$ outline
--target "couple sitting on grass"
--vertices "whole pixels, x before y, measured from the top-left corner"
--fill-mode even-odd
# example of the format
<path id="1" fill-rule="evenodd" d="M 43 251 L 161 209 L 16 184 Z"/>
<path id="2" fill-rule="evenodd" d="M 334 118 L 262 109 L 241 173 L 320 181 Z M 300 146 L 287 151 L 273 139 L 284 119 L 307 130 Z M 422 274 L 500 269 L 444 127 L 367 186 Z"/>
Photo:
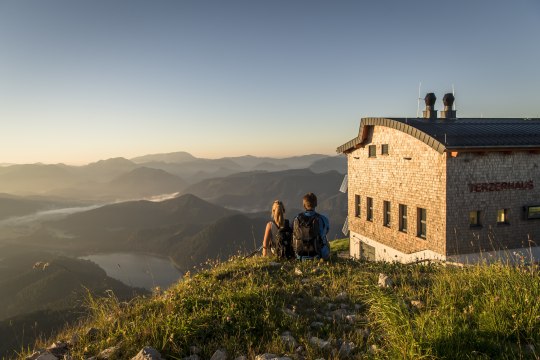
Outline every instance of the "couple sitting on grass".
<path id="1" fill-rule="evenodd" d="M 317 203 L 317 199 L 316 195 L 312 193 L 308 193 L 303 198 L 303 206 L 305 211 L 298 214 L 294 220 L 292 230 L 287 219 L 285 219 L 285 209 L 283 203 L 278 200 L 274 201 L 272 208 L 271 218 L 266 227 L 263 243 L 263 257 L 272 254 L 280 258 L 285 258 L 289 259 L 294 258 L 301 260 L 308 259 L 328 259 L 330 254 L 330 249 L 327 237 L 329 229 L 329 221 L 324 215 L 318 214 L 315 210 Z"/>

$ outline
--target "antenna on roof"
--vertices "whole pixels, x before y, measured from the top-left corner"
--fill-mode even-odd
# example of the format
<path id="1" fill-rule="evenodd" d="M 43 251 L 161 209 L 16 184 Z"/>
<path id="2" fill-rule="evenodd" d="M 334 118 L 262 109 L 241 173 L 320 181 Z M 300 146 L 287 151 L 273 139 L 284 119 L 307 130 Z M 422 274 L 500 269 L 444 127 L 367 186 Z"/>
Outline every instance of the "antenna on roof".
<path id="1" fill-rule="evenodd" d="M 421 92 L 421 80 L 419 83 L 418 92 L 417 105 L 417 109 L 416 118 L 420 117 L 419 116 L 419 112 L 420 102 L 422 100 L 420 96 Z"/>
<path id="2" fill-rule="evenodd" d="M 455 94 L 454 84 L 452 84 L 452 95 L 454 96 L 454 100 L 453 109 L 451 109 L 455 111 L 456 109 Z"/>

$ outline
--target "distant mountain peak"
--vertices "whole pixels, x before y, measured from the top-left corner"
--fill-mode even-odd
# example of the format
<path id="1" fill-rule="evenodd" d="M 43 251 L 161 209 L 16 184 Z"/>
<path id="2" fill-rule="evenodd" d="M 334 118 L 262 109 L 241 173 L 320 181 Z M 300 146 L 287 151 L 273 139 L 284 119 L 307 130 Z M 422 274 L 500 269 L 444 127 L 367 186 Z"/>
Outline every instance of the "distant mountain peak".
<path id="1" fill-rule="evenodd" d="M 155 162 L 176 163 L 180 163 L 197 160 L 197 158 L 187 152 L 183 151 L 177 151 L 179 152 L 166 153 L 150 154 L 133 158 L 130 160 L 139 164 L 149 162 Z"/>
<path id="2" fill-rule="evenodd" d="M 99 161 L 88 164 L 88 166 L 99 166 L 120 165 L 135 165 L 131 161 L 122 157 L 114 157 L 116 158 L 111 158 L 103 160 L 99 160 Z"/>

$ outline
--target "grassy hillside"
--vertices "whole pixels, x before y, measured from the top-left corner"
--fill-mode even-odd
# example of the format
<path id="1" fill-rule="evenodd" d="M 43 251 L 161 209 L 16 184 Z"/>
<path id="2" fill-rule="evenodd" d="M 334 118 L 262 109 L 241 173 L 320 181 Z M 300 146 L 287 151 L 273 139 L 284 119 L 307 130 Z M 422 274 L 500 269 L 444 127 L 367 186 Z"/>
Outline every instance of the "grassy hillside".
<path id="1" fill-rule="evenodd" d="M 133 297 L 135 289 L 107 276 L 104 270 L 90 261 L 69 258 L 42 252 L 32 252 L 13 256 L 3 259 L 0 263 L 0 311 L 0 320 L 34 311 L 66 309 L 74 306 L 77 300 L 81 299 L 88 288 L 94 292 L 102 294 L 107 290 L 113 290 L 123 299 Z"/>
<path id="2" fill-rule="evenodd" d="M 0 321 L 0 358 L 14 358 L 18 352 L 34 344 L 36 339 L 49 337 L 65 327 L 67 323 L 74 323 L 82 316 L 84 308 L 79 307 L 72 307 L 60 310 L 42 310 L 13 317 Z"/>
<path id="3" fill-rule="evenodd" d="M 255 257 L 247 259 L 235 258 L 186 278 L 164 292 L 158 292 L 150 298 L 139 298 L 126 305 L 113 296 L 88 300 L 91 313 L 86 323 L 66 331 L 60 338 L 70 339 L 73 334 L 79 334 L 79 341 L 71 347 L 71 354 L 78 359 L 96 355 L 104 349 L 117 346 L 114 358 L 131 358 L 144 346 L 154 346 L 165 358 L 178 359 L 189 355 L 198 347 L 201 359 L 209 359 L 217 349 L 225 350 L 231 359 L 244 354 L 250 359 L 267 352 L 297 359 L 371 358 L 376 359 L 487 359 L 534 358 L 540 354 L 540 284 L 537 267 L 511 267 L 500 265 L 459 268 L 436 265 L 404 265 L 360 262 L 335 258 L 328 262 L 274 262 L 268 258 Z M 379 287 L 378 282 L 381 272 L 391 279 L 390 287 Z M 91 326 L 97 329 L 91 338 L 85 334 Z"/>
<path id="4" fill-rule="evenodd" d="M 0 357 L 11 353 L 14 349 L 19 350 L 25 345 L 32 345 L 37 337 L 43 335 L 48 336 L 64 327 L 66 322 L 72 322 L 81 317 L 85 310 L 82 305 L 88 291 L 101 296 L 112 290 L 121 299 L 127 300 L 137 295 L 147 293 L 142 289 L 134 289 L 106 275 L 105 271 L 90 261 L 68 258 L 44 252 L 30 251 L 17 252 L 10 254 L 2 249 L 1 255 L 5 257 L 0 260 Z"/>

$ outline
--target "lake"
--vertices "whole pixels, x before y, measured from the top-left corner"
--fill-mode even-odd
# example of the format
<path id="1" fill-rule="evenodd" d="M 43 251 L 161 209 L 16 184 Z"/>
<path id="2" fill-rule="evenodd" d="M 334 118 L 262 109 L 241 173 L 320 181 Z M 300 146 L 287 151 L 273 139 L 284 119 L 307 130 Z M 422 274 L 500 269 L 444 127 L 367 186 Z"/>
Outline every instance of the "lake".
<path id="1" fill-rule="evenodd" d="M 111 254 L 100 254 L 81 257 L 83 259 L 90 260 L 100 266 L 111 277 L 133 287 L 141 287 L 150 290 L 158 285 L 163 289 L 178 281 L 183 274 L 175 268 L 169 259 L 145 254 L 125 253 L 113 253 Z"/>

